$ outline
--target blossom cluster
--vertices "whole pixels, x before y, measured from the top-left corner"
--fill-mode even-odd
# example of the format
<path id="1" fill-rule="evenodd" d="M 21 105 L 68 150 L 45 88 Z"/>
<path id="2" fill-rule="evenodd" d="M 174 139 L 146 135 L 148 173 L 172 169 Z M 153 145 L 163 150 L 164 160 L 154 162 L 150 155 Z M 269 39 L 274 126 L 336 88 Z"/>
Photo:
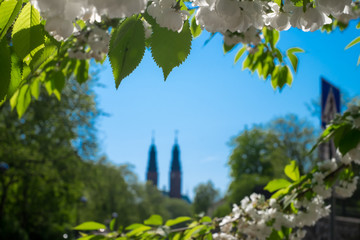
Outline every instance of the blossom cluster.
<path id="1" fill-rule="evenodd" d="M 45 29 L 57 39 L 59 40 L 66 39 L 78 30 L 74 26 L 75 21 L 80 19 L 86 22 L 92 23 L 101 21 L 101 16 L 106 16 L 110 18 L 123 18 L 132 16 L 132 15 L 144 12 L 146 8 L 148 0 L 100 0 L 102 1 L 94 0 L 31 0 L 31 3 L 39 10 L 42 17 L 46 19 Z"/>
<path id="2" fill-rule="evenodd" d="M 294 201 L 294 206 L 298 211 L 295 213 L 287 213 L 275 199 L 265 200 L 263 195 L 253 193 L 250 197 L 244 198 L 239 206 L 235 204 L 233 207 L 232 214 L 223 218 L 222 222 L 220 223 L 221 233 L 217 233 L 213 235 L 213 238 L 217 240 L 228 239 L 265 239 L 269 237 L 273 229 L 279 231 L 284 227 L 297 229 L 293 231 L 289 237 L 289 239 L 302 239 L 307 232 L 301 228 L 308 226 L 312 226 L 321 218 L 327 216 L 330 212 L 330 206 L 326 206 L 322 197 L 317 195 L 310 200 L 305 199 Z M 234 235 L 234 229 L 237 229 L 236 233 Z"/>
<path id="3" fill-rule="evenodd" d="M 259 0 L 191 0 L 194 7 L 197 8 L 195 17 L 198 25 L 212 33 L 219 32 L 224 35 L 228 42 L 230 37 L 227 32 L 236 33 L 231 36 L 237 39 L 232 41 L 253 43 L 257 41 L 256 35 L 259 33 L 255 30 L 260 30 L 264 27 L 270 27 L 280 31 L 287 30 L 292 26 L 300 29 L 304 31 L 316 31 L 324 25 L 332 22 L 333 17 L 345 22 L 355 18 L 359 15 L 353 8 L 354 4 L 352 0 L 316 0 L 310 3 L 306 6 L 295 6 L 291 0 L 284 0 L 281 5 L 271 1 Z M 147 11 L 156 21 L 159 25 L 174 31 L 181 31 L 183 26 L 184 21 L 188 18 L 189 13 L 179 0 L 104 0 L 100 1 L 94 0 L 31 0 L 32 4 L 39 9 L 41 16 L 46 19 L 46 30 L 55 36 L 59 40 L 65 39 L 78 30 L 74 26 L 75 20 L 80 19 L 92 23 L 97 21 L 101 21 L 101 17 L 105 16 L 109 18 L 124 18 Z"/>
<path id="4" fill-rule="evenodd" d="M 90 24 L 84 29 L 76 33 L 75 36 L 77 40 L 74 47 L 73 46 L 68 49 L 68 53 L 70 58 L 83 59 L 88 59 L 92 58 L 96 60 L 96 61 L 100 61 L 104 60 L 108 52 L 108 47 L 110 39 L 110 36 L 108 31 L 100 28 L 94 24 Z"/>
<path id="5" fill-rule="evenodd" d="M 342 157 L 339 155 L 335 158 L 323 161 L 317 164 L 317 170 L 313 173 L 309 174 L 311 181 L 310 188 L 304 191 L 310 191 L 312 197 L 298 197 L 292 200 L 290 194 L 285 195 L 281 200 L 273 198 L 266 201 L 263 195 L 254 193 L 249 197 L 245 197 L 239 205 L 234 204 L 231 214 L 223 218 L 220 224 L 221 232 L 213 234 L 214 240 L 223 240 L 228 239 L 232 240 L 239 239 L 268 239 L 273 230 L 280 231 L 285 227 L 294 229 L 288 239 L 301 239 L 305 237 L 306 231 L 302 229 L 307 226 L 313 226 L 321 218 L 328 216 L 330 212 L 330 206 L 325 204 L 325 199 L 330 197 L 333 192 L 340 198 L 346 198 L 351 197 L 356 189 L 359 177 L 357 176 L 346 176 L 340 179 L 333 189 L 326 184 L 327 178 L 339 170 L 342 166 L 346 166 L 353 162 L 359 164 L 360 148 L 355 148 L 353 152 L 358 158 Z M 284 202 L 291 202 L 292 206 L 291 212 L 284 207 Z"/>
<path id="6" fill-rule="evenodd" d="M 354 3 L 350 0 L 317 0 L 305 6 L 306 12 L 302 6 L 295 6 L 291 0 L 283 0 L 284 4 L 280 6 L 276 3 L 272 2 L 257 0 L 193 0 L 193 4 L 198 7 L 196 18 L 198 25 L 212 33 L 219 32 L 225 35 L 226 32 L 239 33 L 246 33 L 249 29 L 254 28 L 260 30 L 265 26 L 273 28 L 279 31 L 287 30 L 291 27 L 299 28 L 304 31 L 316 31 L 326 24 L 332 23 L 332 17 L 340 19 L 343 23 L 355 18 L 359 15 L 353 9 Z M 239 38 L 238 42 L 249 42 L 248 36 L 242 36 L 241 41 Z M 256 36 L 254 30 L 252 36 Z M 230 40 L 224 38 L 225 42 Z"/>

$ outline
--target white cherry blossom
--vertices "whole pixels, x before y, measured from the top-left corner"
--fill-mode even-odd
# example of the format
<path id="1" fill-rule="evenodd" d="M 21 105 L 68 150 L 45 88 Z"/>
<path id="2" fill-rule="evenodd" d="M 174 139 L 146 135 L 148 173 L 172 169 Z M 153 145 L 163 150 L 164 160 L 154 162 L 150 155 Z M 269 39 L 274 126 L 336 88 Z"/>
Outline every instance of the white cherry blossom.
<path id="1" fill-rule="evenodd" d="M 321 28 L 323 25 L 332 23 L 332 20 L 323 12 L 318 8 L 309 8 L 304 12 L 302 7 L 297 7 L 293 12 L 292 16 L 290 18 L 290 22 L 292 26 L 300 29 L 305 32 L 309 32 L 307 31 L 313 32 Z"/>
<path id="2" fill-rule="evenodd" d="M 153 0 L 153 1 L 147 10 L 150 15 L 155 18 L 157 23 L 162 27 L 165 27 L 172 31 L 181 32 L 183 25 L 184 21 L 186 20 L 188 16 L 188 12 L 187 12 L 183 10 L 177 9 L 177 1 L 175 0 Z"/>

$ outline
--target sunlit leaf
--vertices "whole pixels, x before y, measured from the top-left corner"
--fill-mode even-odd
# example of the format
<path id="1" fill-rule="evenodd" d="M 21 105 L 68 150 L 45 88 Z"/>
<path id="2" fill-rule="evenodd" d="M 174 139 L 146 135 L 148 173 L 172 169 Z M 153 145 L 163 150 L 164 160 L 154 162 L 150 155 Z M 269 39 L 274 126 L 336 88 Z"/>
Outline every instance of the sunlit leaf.
<path id="1" fill-rule="evenodd" d="M 236 64 L 239 60 L 243 54 L 246 50 L 246 46 L 243 46 L 237 53 L 234 59 L 234 64 Z"/>
<path id="2" fill-rule="evenodd" d="M 201 218 L 200 222 L 202 223 L 206 222 L 211 223 L 212 221 L 212 220 L 209 216 L 205 216 Z"/>
<path id="3" fill-rule="evenodd" d="M 13 95 L 20 85 L 20 84 L 22 81 L 22 62 L 20 58 L 15 54 L 12 54 L 11 57 L 11 78 L 7 94 L 7 99 L 10 99 Z"/>
<path id="4" fill-rule="evenodd" d="M 184 240 L 188 240 L 192 238 L 194 235 L 203 230 L 207 228 L 206 227 L 205 225 L 201 225 L 197 226 L 189 230 L 185 233 Z"/>
<path id="5" fill-rule="evenodd" d="M 345 50 L 346 50 L 359 43 L 360 41 L 360 36 L 356 38 L 348 44 L 345 48 Z"/>
<path id="6" fill-rule="evenodd" d="M 152 215 L 151 217 L 144 221 L 144 224 L 149 225 L 153 225 L 157 226 L 162 225 L 163 221 L 162 217 L 159 215 Z"/>
<path id="7" fill-rule="evenodd" d="M 1 2 L 0 9 L 0 40 L 4 37 L 13 23 L 20 10 L 22 5 L 22 1 L 20 0 L 19 1 L 15 0 L 6 0 Z"/>
<path id="8" fill-rule="evenodd" d="M 286 175 L 287 176 L 294 181 L 296 181 L 300 178 L 300 174 L 299 169 L 297 165 L 296 161 L 292 160 L 290 164 L 286 165 L 284 171 Z"/>
<path id="9" fill-rule="evenodd" d="M 127 236 L 131 237 L 132 236 L 136 236 L 140 235 L 145 232 L 152 229 L 150 228 L 152 227 L 146 226 L 143 225 L 143 226 L 137 228 L 128 233 L 127 232 Z"/>
<path id="10" fill-rule="evenodd" d="M 275 179 L 271 181 L 263 188 L 266 190 L 270 192 L 274 192 L 280 189 L 282 189 L 287 187 L 292 184 L 291 183 L 285 179 Z"/>
<path id="11" fill-rule="evenodd" d="M 190 27 L 193 38 L 195 38 L 199 36 L 200 35 L 202 31 L 200 26 L 198 24 L 197 26 L 196 19 L 194 16 L 191 21 L 191 23 Z"/>
<path id="12" fill-rule="evenodd" d="M 36 79 L 32 82 L 30 86 L 31 94 L 34 98 L 38 100 L 38 99 L 40 95 L 40 79 L 38 78 Z"/>
<path id="13" fill-rule="evenodd" d="M 45 37 L 44 33 L 43 26 L 40 22 L 40 15 L 38 11 L 28 2 L 22 9 L 19 16 L 15 22 L 12 32 L 12 38 L 14 49 L 18 56 L 26 62 L 29 63 L 38 50 L 44 47 L 44 41 Z"/>
<path id="14" fill-rule="evenodd" d="M 31 94 L 30 89 L 28 84 L 24 84 L 19 90 L 19 94 L 17 100 L 16 107 L 19 118 L 21 118 L 26 111 L 31 102 Z"/>
<path id="15" fill-rule="evenodd" d="M 95 222 L 91 221 L 82 223 L 79 225 L 73 228 L 75 230 L 88 231 L 95 230 L 106 229 L 106 226 L 100 223 Z"/>
<path id="16" fill-rule="evenodd" d="M 166 222 L 165 225 L 170 227 L 177 224 L 189 221 L 191 221 L 191 218 L 189 217 L 182 216 L 184 217 L 179 217 L 175 219 L 171 219 Z"/>
<path id="17" fill-rule="evenodd" d="M 109 225 L 109 229 L 112 231 L 114 231 L 115 221 L 116 223 L 116 218 L 113 218 L 110 223 Z"/>
<path id="18" fill-rule="evenodd" d="M 305 51 L 300 48 L 295 47 L 297 48 L 292 48 L 287 50 L 286 54 L 290 61 L 294 70 L 294 72 L 297 72 L 298 64 L 298 59 L 296 55 L 294 54 L 297 53 L 301 53 Z"/>

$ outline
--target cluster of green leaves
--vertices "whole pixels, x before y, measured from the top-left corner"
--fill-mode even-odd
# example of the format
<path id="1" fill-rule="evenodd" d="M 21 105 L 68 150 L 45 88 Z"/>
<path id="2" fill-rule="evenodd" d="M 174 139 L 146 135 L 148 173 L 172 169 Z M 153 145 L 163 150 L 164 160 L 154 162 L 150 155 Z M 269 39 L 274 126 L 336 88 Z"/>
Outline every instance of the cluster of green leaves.
<path id="1" fill-rule="evenodd" d="M 335 146 L 340 152 L 344 156 L 351 150 L 357 147 L 360 143 L 360 128 L 355 127 L 354 123 L 355 119 L 360 118 L 360 109 L 355 107 L 355 112 L 350 110 L 346 111 L 343 115 L 336 115 L 335 117 L 323 132 L 311 151 L 313 151 L 321 144 L 333 140 Z"/>
<path id="2" fill-rule="evenodd" d="M 33 7 L 29 1 L 15 0 L 5 0 L 0 3 L 0 48 L 1 52 L 0 61 L 0 69 L 2 73 L 0 77 L 0 106 L 8 99 L 10 102 L 12 109 L 16 108 L 19 118 L 24 114 L 30 103 L 32 98 L 38 100 L 41 86 L 44 85 L 49 95 L 54 95 L 60 100 L 61 93 L 67 80 L 74 75 L 79 83 L 85 82 L 88 78 L 89 62 L 84 60 L 69 59 L 67 52 L 68 48 L 73 45 L 74 41 L 73 37 L 64 42 L 58 42 L 44 30 L 45 21 L 42 20 L 38 11 Z"/>
<path id="3" fill-rule="evenodd" d="M 0 4 L 0 48 L 1 52 L 0 61 L 0 69 L 3 74 L 0 77 L 0 105 L 9 100 L 12 108 L 17 110 L 19 117 L 23 115 L 33 98 L 38 99 L 40 86 L 45 86 L 49 94 L 55 96 L 60 99 L 61 92 L 69 78 L 73 75 L 81 84 L 89 78 L 89 60 L 83 60 L 69 59 L 67 51 L 72 47 L 84 44 L 83 49 L 89 50 L 85 43 L 79 43 L 74 35 L 65 41 L 58 42 L 44 30 L 45 21 L 41 18 L 38 11 L 32 6 L 28 0 L 2 0 Z M 180 10 L 186 10 L 191 14 L 190 21 L 186 20 L 181 32 L 175 32 L 159 26 L 153 18 L 146 13 L 141 14 L 124 19 L 114 19 L 97 24 L 104 29 L 112 28 L 111 40 L 108 54 L 113 72 L 116 89 L 122 80 L 133 72 L 141 62 L 146 48 L 151 49 L 152 56 L 157 65 L 162 69 L 165 81 L 173 69 L 185 61 L 190 52 L 192 39 L 198 37 L 202 31 L 196 23 L 194 15 L 195 9 L 186 9 L 185 0 L 179 0 Z M 271 79 L 271 84 L 274 89 L 283 89 L 285 85 L 291 85 L 293 80 L 293 73 L 297 73 L 298 65 L 298 59 L 295 54 L 304 51 L 299 48 L 292 48 L 283 53 L 276 46 L 279 39 L 279 34 L 276 30 L 265 27 L 262 32 L 264 39 L 259 45 L 255 46 L 248 44 L 244 45 L 236 54 L 234 62 L 237 63 L 248 48 L 253 50 L 248 52 L 243 62 L 243 69 L 248 69 L 252 72 L 257 72 L 260 78 Z M 145 36 L 146 31 L 143 26 L 143 19 L 151 25 L 152 34 L 148 40 Z M 291 0 L 297 6 L 303 6 L 305 11 L 308 4 L 314 0 Z M 331 26 L 325 26 L 324 30 L 331 31 L 337 26 L 346 27 L 335 21 Z M 86 31 L 86 26 L 84 22 L 78 21 L 76 25 Z M 357 37 L 347 48 L 351 47 L 360 41 Z M 225 53 L 235 47 L 224 45 Z M 283 1 L 275 0 L 279 7 L 283 7 Z"/>
<path id="4" fill-rule="evenodd" d="M 284 194 L 288 193 L 289 189 L 289 187 L 291 184 L 300 180 L 300 174 L 299 169 L 296 163 L 296 161 L 291 161 L 291 163 L 285 166 L 284 171 L 285 175 L 289 178 L 289 180 L 281 178 L 282 179 L 275 179 L 269 182 L 263 189 L 267 190 L 272 193 L 273 192 L 277 192 L 272 195 L 272 198 L 276 198 Z M 292 182 L 288 181 L 291 180 Z"/>
<path id="5" fill-rule="evenodd" d="M 23 115 L 30 103 L 32 98 L 38 99 L 41 86 L 43 85 L 50 95 L 54 95 L 60 100 L 61 92 L 69 78 L 74 76 L 80 84 L 84 82 L 89 78 L 89 60 L 79 60 L 69 58 L 68 49 L 74 48 L 80 44 L 74 36 L 64 41 L 59 42 L 45 31 L 44 26 L 46 22 L 42 20 L 38 12 L 28 0 L 5 0 L 0 2 L 0 49 L 1 53 L 0 60 L 0 69 L 3 74 L 0 77 L 0 106 L 7 100 L 11 103 L 12 109 L 16 108 L 19 118 Z M 192 34 L 198 35 L 201 28 L 191 29 L 189 22 L 185 21 L 182 31 L 178 33 L 159 26 L 152 17 L 145 13 L 125 19 L 110 20 L 106 22 L 99 23 L 104 29 L 113 28 L 108 55 L 112 66 L 116 86 L 138 66 L 144 54 L 146 47 L 150 48 L 155 62 L 163 70 L 165 80 L 173 68 L 179 66 L 188 56 L 191 48 Z M 145 18 L 152 26 L 152 34 L 150 39 L 145 39 L 145 30 L 142 23 Z M 79 20 L 76 25 L 86 31 L 86 24 Z M 187 9 L 181 0 L 181 10 Z"/>
<path id="6" fill-rule="evenodd" d="M 276 46 L 279 40 L 280 36 L 279 32 L 273 29 L 264 28 L 262 32 L 264 39 L 261 43 L 255 46 L 251 46 L 250 44 L 244 44 L 242 48 L 237 53 L 233 62 L 236 64 L 247 49 L 251 49 L 248 53 L 243 62 L 243 69 L 249 69 L 252 73 L 257 72 L 259 78 L 263 78 L 264 80 L 271 79 L 271 84 L 274 89 L 282 89 L 286 85 L 291 86 L 293 80 L 293 76 L 289 66 L 284 59 L 284 55 Z M 293 70 L 296 74 L 298 67 L 298 59 L 295 53 L 305 52 L 301 49 L 296 47 L 287 50 L 286 55 Z M 224 49 L 231 49 L 235 46 L 228 47 L 224 44 Z"/>
<path id="7" fill-rule="evenodd" d="M 186 59 L 190 52 L 192 39 L 192 31 L 188 21 L 185 21 L 181 32 L 176 32 L 160 27 L 152 17 L 146 13 L 127 18 L 116 27 L 111 36 L 109 51 L 109 58 L 113 71 L 116 87 L 117 88 L 122 80 L 131 73 L 140 63 L 144 55 L 146 47 L 151 48 L 152 56 L 157 65 L 163 70 L 164 78 L 166 80 L 172 69 L 180 65 Z M 151 24 L 152 33 L 149 39 L 145 39 L 145 30 L 143 24 L 143 19 L 144 19 Z M 185 5 L 181 2 L 182 9 L 186 9 Z M 193 34 L 198 34 L 198 30 L 197 32 Z"/>
<path id="8" fill-rule="evenodd" d="M 80 231 L 81 236 L 79 240 L 91 240 L 111 239 L 115 240 L 138 239 L 172 239 L 177 240 L 181 239 L 188 240 L 201 237 L 203 239 L 212 240 L 212 231 L 216 228 L 211 218 L 206 216 L 204 217 L 200 217 L 195 220 L 189 217 L 180 217 L 168 220 L 164 223 L 163 218 L 159 215 L 152 215 L 141 224 L 133 224 L 125 228 L 121 227 L 117 230 L 114 228 L 115 224 L 115 218 L 109 223 L 108 227 L 102 224 L 95 222 L 85 222 L 75 227 L 74 230 Z M 188 223 L 186 227 L 178 228 L 174 228 L 185 224 Z M 94 231 L 100 231 L 98 232 L 94 234 Z"/>

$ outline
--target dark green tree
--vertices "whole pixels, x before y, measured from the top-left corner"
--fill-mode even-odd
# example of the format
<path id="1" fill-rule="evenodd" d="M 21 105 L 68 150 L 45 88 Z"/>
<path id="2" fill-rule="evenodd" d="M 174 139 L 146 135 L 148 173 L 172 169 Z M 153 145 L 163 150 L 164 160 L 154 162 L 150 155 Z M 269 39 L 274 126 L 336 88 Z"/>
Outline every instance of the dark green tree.
<path id="1" fill-rule="evenodd" d="M 215 201 L 219 195 L 219 193 L 217 189 L 216 189 L 211 181 L 206 182 L 208 183 L 202 183 L 196 186 L 194 190 L 195 195 L 193 205 L 193 209 L 194 213 L 198 214 L 202 213 L 207 214 L 209 209 Z"/>
<path id="2" fill-rule="evenodd" d="M 301 173 L 304 173 L 312 164 L 315 161 L 316 155 L 307 155 L 310 149 L 315 140 L 314 130 L 310 123 L 300 119 L 294 115 L 288 115 L 283 118 L 276 119 L 264 126 L 255 126 L 250 129 L 246 129 L 231 141 L 231 145 L 233 149 L 232 153 L 229 159 L 231 181 L 228 192 L 228 201 L 237 203 L 245 196 L 254 191 L 256 187 L 260 189 L 271 179 L 283 177 L 283 170 L 285 165 L 291 160 L 296 160 L 299 164 Z"/>
<path id="3" fill-rule="evenodd" d="M 1 192 L 0 213 L 0 235 L 8 239 L 60 239 L 63 232 L 75 222 L 74 205 L 82 194 L 82 174 L 84 165 L 81 156 L 93 156 L 96 151 L 96 140 L 93 126 L 99 113 L 95 106 L 94 95 L 88 85 L 80 85 L 73 81 L 64 91 L 61 103 L 54 97 L 42 91 L 39 97 L 39 101 L 33 102 L 24 116 L 19 120 L 17 115 L 7 104 L 1 105 L 0 124 L 0 161 L 6 162 L 10 166 L 9 170 L 0 175 Z"/>
<path id="4" fill-rule="evenodd" d="M 289 114 L 283 118 L 279 118 L 274 120 L 268 125 L 268 129 L 272 130 L 276 134 L 278 138 L 281 142 L 281 147 L 286 151 L 285 155 L 292 160 L 296 160 L 298 164 L 301 175 L 308 171 L 316 159 L 316 154 L 309 154 L 309 151 L 312 147 L 316 139 L 316 132 L 313 126 L 309 122 L 304 119 L 299 119 L 299 117 L 293 114 Z"/>

